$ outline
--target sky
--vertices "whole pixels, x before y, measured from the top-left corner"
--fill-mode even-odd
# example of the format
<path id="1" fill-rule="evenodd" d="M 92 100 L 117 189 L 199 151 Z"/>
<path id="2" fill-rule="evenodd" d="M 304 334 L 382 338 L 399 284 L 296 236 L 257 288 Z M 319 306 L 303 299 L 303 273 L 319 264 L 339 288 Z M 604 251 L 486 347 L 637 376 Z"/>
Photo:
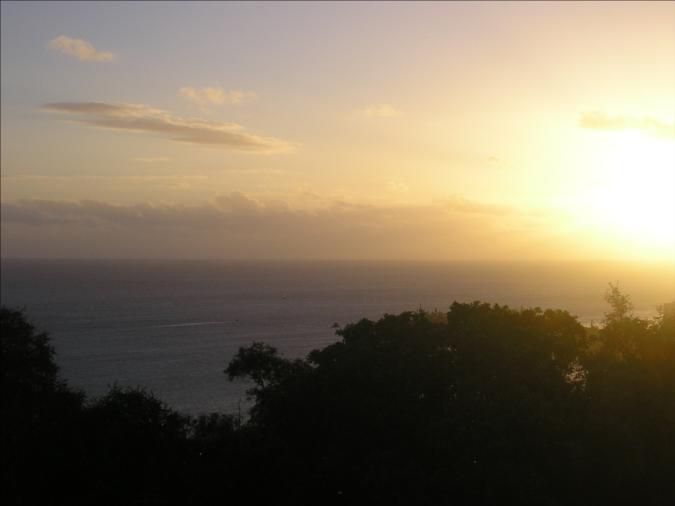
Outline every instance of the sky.
<path id="1" fill-rule="evenodd" d="M 2 257 L 107 258 L 233 258 L 435 260 L 616 260 L 675 261 L 675 2 L 661 2 L 239 3 L 193 2 L 1 2 L 1 249 Z"/>

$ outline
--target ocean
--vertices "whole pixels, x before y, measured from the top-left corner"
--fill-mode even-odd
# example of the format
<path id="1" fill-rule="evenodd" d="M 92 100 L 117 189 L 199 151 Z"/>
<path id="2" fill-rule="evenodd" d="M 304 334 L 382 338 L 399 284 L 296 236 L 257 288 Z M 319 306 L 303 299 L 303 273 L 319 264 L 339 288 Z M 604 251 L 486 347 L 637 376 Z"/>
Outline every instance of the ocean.
<path id="1" fill-rule="evenodd" d="M 192 415 L 214 411 L 236 412 L 245 399 L 246 383 L 230 383 L 222 372 L 238 348 L 260 340 L 276 347 L 287 357 L 299 357 L 336 341 L 334 322 L 340 326 L 363 319 L 420 308 L 446 310 L 453 301 L 468 302 L 476 300 L 513 306 L 569 309 L 583 323 L 599 322 L 607 309 L 603 296 L 609 282 L 618 283 L 623 292 L 631 295 L 637 315 L 654 316 L 657 306 L 675 299 L 675 271 L 672 267 L 611 263 L 331 262 L 72 260 L 6 260 L 1 263 L 1 301 L 5 306 L 22 307 L 38 329 L 50 332 L 63 378 L 92 397 L 104 394 L 111 384 L 144 387 L 172 407 Z"/>

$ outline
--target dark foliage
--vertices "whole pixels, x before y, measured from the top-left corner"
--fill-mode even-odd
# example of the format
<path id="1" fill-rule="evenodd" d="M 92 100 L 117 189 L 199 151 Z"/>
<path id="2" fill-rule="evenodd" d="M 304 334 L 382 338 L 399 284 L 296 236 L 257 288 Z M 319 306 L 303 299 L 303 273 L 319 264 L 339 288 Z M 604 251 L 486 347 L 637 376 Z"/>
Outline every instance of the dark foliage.
<path id="1" fill-rule="evenodd" d="M 650 322 L 632 316 L 630 300 L 611 285 L 607 295 L 611 308 L 602 327 L 586 329 L 564 310 L 518 309 L 479 303 L 452 305 L 448 313 L 407 312 L 352 324 L 338 330 L 339 342 L 309 354 L 305 360 L 287 360 L 262 342 L 240 350 L 225 370 L 230 379 L 251 379 L 253 407 L 245 421 L 239 416 L 216 414 L 190 419 L 175 412 L 141 389 L 113 389 L 104 397 L 89 403 L 59 382 L 47 336 L 36 332 L 19 312 L 2 309 L 2 429 L 3 455 L 2 486 L 3 504 L 210 504 L 241 500 L 254 504 L 435 504 L 671 504 L 675 496 L 675 322 L 665 314 Z"/>
<path id="2" fill-rule="evenodd" d="M 57 377 L 58 370 L 53 360 L 54 352 L 46 333 L 38 333 L 24 317 L 23 312 L 2 307 L 0 311 L 0 364 L 1 442 L 0 461 L 2 465 L 0 498 L 9 499 L 11 503 L 25 504 L 50 503 L 52 494 L 59 495 L 78 468 L 72 460 L 64 456 L 65 452 L 79 445 L 78 425 L 83 399 L 82 395 L 69 389 Z"/>

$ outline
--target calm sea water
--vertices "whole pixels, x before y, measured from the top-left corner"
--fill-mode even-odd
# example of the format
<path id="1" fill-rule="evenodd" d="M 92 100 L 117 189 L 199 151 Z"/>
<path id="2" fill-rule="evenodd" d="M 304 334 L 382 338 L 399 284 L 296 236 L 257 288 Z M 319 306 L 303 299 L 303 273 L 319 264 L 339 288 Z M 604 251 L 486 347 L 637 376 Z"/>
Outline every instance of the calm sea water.
<path id="1" fill-rule="evenodd" d="M 606 263 L 421 263 L 138 261 L 2 261 L 2 304 L 25 307 L 36 327 L 50 331 L 62 374 L 71 384 L 95 396 L 104 393 L 112 383 L 146 387 L 173 407 L 192 414 L 217 410 L 234 411 L 247 386 L 228 382 L 222 371 L 238 348 L 260 340 L 278 347 L 286 356 L 298 357 L 337 340 L 332 323 L 346 324 L 364 317 L 373 318 L 410 309 L 446 309 L 452 301 L 482 300 L 518 307 L 538 306 L 567 309 L 583 323 L 601 320 L 606 307 L 602 297 L 608 282 L 618 281 L 623 291 L 631 295 L 639 315 L 653 315 L 657 305 L 675 299 L 675 272 L 672 268 Z"/>

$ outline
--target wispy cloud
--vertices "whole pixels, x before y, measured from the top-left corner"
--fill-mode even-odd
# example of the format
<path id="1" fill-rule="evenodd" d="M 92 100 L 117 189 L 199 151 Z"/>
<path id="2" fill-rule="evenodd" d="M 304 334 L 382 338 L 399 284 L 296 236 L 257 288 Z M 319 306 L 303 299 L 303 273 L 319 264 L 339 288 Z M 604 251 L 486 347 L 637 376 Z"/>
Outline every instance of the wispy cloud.
<path id="1" fill-rule="evenodd" d="M 110 61 L 116 58 L 112 52 L 98 50 L 89 42 L 85 40 L 73 38 L 62 35 L 51 40 L 48 44 L 48 48 L 58 51 L 64 54 L 75 58 L 81 61 L 100 62 Z"/>
<path id="2" fill-rule="evenodd" d="M 73 187 L 93 189 L 101 189 L 128 192 L 130 187 L 137 189 L 144 187 L 148 190 L 153 192 L 159 189 L 173 190 L 178 189 L 183 190 L 197 187 L 204 188 L 213 188 L 209 180 L 209 176 L 201 174 L 182 174 L 170 173 L 168 174 L 141 174 L 107 175 L 81 174 L 61 175 L 21 174 L 1 174 L 0 178 L 5 181 L 21 185 L 30 186 L 34 195 L 40 195 L 36 192 L 35 187 L 43 188 L 42 195 L 48 195 L 65 192 Z"/>
<path id="3" fill-rule="evenodd" d="M 180 96 L 202 107 L 213 105 L 221 106 L 224 105 L 238 105 L 255 100 L 256 95 L 253 91 L 231 90 L 227 90 L 217 87 L 206 87 L 202 88 L 182 87 L 179 91 Z"/>
<path id="4" fill-rule="evenodd" d="M 652 136 L 671 138 L 675 137 L 675 123 L 661 120 L 661 119 L 649 116 L 638 117 L 632 116 L 613 116 L 600 111 L 582 113 L 579 123 L 581 127 L 591 129 L 609 131 L 638 130 Z"/>
<path id="5" fill-rule="evenodd" d="M 477 214 L 499 216 L 503 216 L 516 214 L 517 210 L 512 207 L 500 205 L 479 202 L 455 195 L 444 202 L 445 207 L 449 210 L 462 213 Z"/>
<path id="6" fill-rule="evenodd" d="M 391 180 L 386 182 L 386 188 L 389 192 L 396 193 L 405 193 L 409 191 L 409 187 L 403 182 L 394 180 Z"/>
<path id="7" fill-rule="evenodd" d="M 294 145 L 276 138 L 259 136 L 247 132 L 238 124 L 172 116 L 169 112 L 139 104 L 121 104 L 94 102 L 62 102 L 45 104 L 42 109 L 49 112 L 66 114 L 74 118 L 77 122 L 95 127 L 129 131 L 159 134 L 175 141 L 204 145 L 218 146 L 230 149 L 253 152 L 266 153 L 290 151 Z"/>
<path id="8" fill-rule="evenodd" d="M 135 161 L 143 163 L 158 163 L 170 161 L 169 157 L 158 156 L 160 157 L 140 157 L 134 158 L 134 162 Z"/>
<path id="9" fill-rule="evenodd" d="M 368 118 L 389 118 L 396 117 L 402 115 L 402 112 L 389 104 L 384 103 L 382 104 L 376 104 L 370 105 L 365 108 L 361 111 L 364 116 Z"/>

